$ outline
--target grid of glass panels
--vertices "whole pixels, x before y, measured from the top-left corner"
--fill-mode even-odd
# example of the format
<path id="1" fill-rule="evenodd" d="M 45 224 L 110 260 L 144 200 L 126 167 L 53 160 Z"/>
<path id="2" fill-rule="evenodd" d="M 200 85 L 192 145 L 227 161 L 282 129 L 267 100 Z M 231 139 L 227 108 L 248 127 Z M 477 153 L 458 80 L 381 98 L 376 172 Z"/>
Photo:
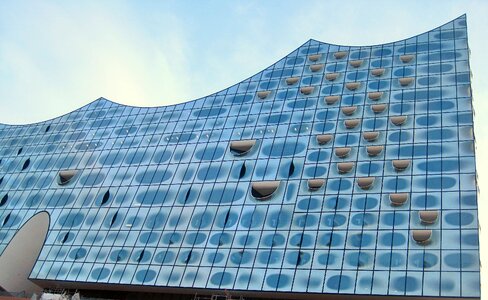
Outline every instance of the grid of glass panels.
<path id="1" fill-rule="evenodd" d="M 479 297 L 479 259 L 476 180 L 466 21 L 463 16 L 436 29 L 409 39 L 382 45 L 359 47 L 338 46 L 311 40 L 265 70 L 229 88 L 201 99 L 168 107 L 146 108 L 122 106 L 102 98 L 73 112 L 49 121 L 23 126 L 0 125 L 0 254 L 23 223 L 39 211 L 47 211 L 51 217 L 50 232 L 30 276 L 34 279 L 176 287 L 260 291 L 462 297 Z M 279 187 L 268 200 L 260 201 L 251 196 L 251 183 L 279 179 Z M 250 139 L 258 141 L 248 154 L 237 156 L 228 149 L 230 141 Z M 428 243 L 418 244 L 411 236 L 417 229 L 429 229 L 433 233 Z M 408 199 L 402 206 L 392 206 L 389 196 L 395 193 L 408 193 Z M 419 211 L 438 212 L 437 221 L 426 225 L 419 218 Z M 310 191 L 306 181 L 313 178 L 327 179 L 323 187 Z M 60 184 L 59 171 L 75 170 L 75 176 L 66 184 Z M 369 189 L 359 188 L 357 180 L 370 176 L 375 180 Z M 410 160 L 407 169 L 399 171 L 392 166 L 392 160 Z M 342 174 L 337 167 L 339 162 L 354 162 L 352 170 Z M 323 145 L 316 142 L 318 134 L 331 134 L 333 140 Z M 335 156 L 335 149 L 350 146 L 351 152 L 344 158 Z M 372 131 L 380 133 L 375 141 L 367 142 L 361 134 Z M 367 146 L 384 146 L 377 156 L 368 155 Z M 405 122 L 398 126 L 390 121 L 393 116 L 406 116 Z M 360 120 L 356 127 L 348 129 L 343 122 L 350 119 Z M 337 102 L 328 105 L 324 99 L 332 95 L 340 96 Z M 383 111 L 373 112 L 373 104 L 386 104 Z M 369 99 L 370 92 L 383 92 L 378 100 Z M 352 115 L 346 115 L 342 108 L 356 106 Z M 371 71 L 384 68 L 383 75 L 374 76 Z M 412 82 L 402 85 L 400 78 L 412 78 Z M 290 84 L 286 79 L 295 78 L 299 81 Z"/>

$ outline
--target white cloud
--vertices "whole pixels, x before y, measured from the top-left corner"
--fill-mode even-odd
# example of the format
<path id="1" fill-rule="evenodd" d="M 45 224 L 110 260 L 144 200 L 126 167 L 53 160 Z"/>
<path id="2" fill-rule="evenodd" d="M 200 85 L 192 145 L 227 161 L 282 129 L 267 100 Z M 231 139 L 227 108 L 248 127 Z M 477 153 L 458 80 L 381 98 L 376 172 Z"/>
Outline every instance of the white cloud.
<path id="1" fill-rule="evenodd" d="M 485 83 L 488 77 L 488 61 L 485 54 L 488 44 L 485 34 L 488 23 L 486 1 L 409 1 L 406 6 L 403 2 L 389 1 L 281 1 L 274 0 L 264 4 L 260 1 L 216 2 L 181 4 L 177 2 L 138 2 L 84 1 L 82 5 L 74 2 L 0 2 L 0 100 L 2 104 L 2 123 L 22 123 L 40 121 L 66 113 L 102 96 L 117 102 L 133 105 L 152 106 L 185 101 L 215 92 L 248 77 L 277 60 L 310 38 L 333 43 L 354 45 L 383 43 L 405 38 L 430 29 L 466 12 L 468 16 L 469 41 L 472 52 L 471 63 L 473 74 L 474 103 L 477 114 L 475 127 L 478 151 L 477 161 L 480 189 L 480 213 L 488 212 L 484 187 L 488 186 L 488 161 L 482 154 L 488 152 L 488 119 L 484 117 L 488 104 L 488 89 Z M 481 248 L 488 249 L 486 234 L 482 231 Z M 488 222 L 480 218 L 481 227 L 488 228 Z M 487 257 L 482 256 L 483 263 L 488 266 Z"/>

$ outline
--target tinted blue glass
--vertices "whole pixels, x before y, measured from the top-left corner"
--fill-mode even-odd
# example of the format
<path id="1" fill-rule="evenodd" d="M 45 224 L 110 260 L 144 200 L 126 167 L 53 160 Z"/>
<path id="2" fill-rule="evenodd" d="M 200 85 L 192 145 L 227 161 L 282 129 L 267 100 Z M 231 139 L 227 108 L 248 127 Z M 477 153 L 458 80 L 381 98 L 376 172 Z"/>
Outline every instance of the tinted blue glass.
<path id="1" fill-rule="evenodd" d="M 67 285 L 101 282 L 119 289 L 131 289 L 130 285 L 183 289 L 191 294 L 193 288 L 261 293 L 267 291 L 283 298 L 294 298 L 294 293 L 316 297 L 326 294 L 423 297 L 479 297 L 479 244 L 472 108 L 465 17 L 463 16 L 435 30 L 406 40 L 383 45 L 355 47 L 331 45 L 310 40 L 282 60 L 242 82 L 203 98 L 171 106 L 147 108 L 127 107 L 101 98 L 71 113 L 45 122 L 18 126 L 0 124 L 0 252 L 7 248 L 19 229 L 36 212 L 47 211 L 51 217 L 48 234 L 30 276 L 34 280 L 51 280 Z M 413 237 L 417 229 L 433 229 L 430 241 L 417 244 Z M 418 213 L 425 210 L 437 211 L 439 215 L 433 224 L 422 224 Z M 394 168 L 392 160 L 409 160 L 407 169 Z M 339 172 L 339 162 L 353 162 L 350 172 Z M 371 104 L 386 104 L 384 112 L 374 113 Z M 340 110 L 346 106 L 359 106 L 351 116 Z M 367 150 L 367 146 L 383 146 L 378 156 Z M 348 156 L 341 157 L 339 147 L 353 147 Z M 396 125 L 393 116 L 407 116 L 406 123 Z M 398 80 L 410 76 L 414 82 L 403 87 Z M 367 138 L 369 130 L 380 132 L 375 141 Z M 405 195 L 407 200 L 402 204 L 391 202 Z M 384 91 L 379 100 L 369 92 Z M 347 128 L 353 119 L 359 120 L 355 128 Z M 352 66 L 358 58 L 362 60 L 359 67 Z M 368 186 L 365 176 L 375 178 Z M 352 82 L 361 84 L 356 90 Z"/>

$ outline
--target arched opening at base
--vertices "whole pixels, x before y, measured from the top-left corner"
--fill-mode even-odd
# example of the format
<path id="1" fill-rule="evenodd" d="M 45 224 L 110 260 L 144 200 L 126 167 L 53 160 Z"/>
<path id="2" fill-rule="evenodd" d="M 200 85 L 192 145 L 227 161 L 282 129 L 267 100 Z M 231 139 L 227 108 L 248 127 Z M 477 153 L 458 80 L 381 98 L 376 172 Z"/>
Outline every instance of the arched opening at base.
<path id="1" fill-rule="evenodd" d="M 42 292 L 42 288 L 32 282 L 28 278 L 30 273 L 35 263 L 44 243 L 49 227 L 50 217 L 47 212 L 40 212 L 29 219 L 17 232 L 3 252 L 0 256 L 0 290 L 4 290 L 8 292 L 19 292 L 24 291 L 29 294 Z"/>

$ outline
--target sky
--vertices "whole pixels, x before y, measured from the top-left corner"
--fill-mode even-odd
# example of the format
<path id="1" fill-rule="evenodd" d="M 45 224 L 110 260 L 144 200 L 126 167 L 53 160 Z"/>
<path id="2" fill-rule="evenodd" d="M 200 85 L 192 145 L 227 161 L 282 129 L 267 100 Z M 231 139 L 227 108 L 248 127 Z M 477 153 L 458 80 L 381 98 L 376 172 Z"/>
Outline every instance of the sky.
<path id="1" fill-rule="evenodd" d="M 43 121 L 72 111 L 100 97 L 104 97 L 118 103 L 137 106 L 158 106 L 179 103 L 202 97 L 225 88 L 254 74 L 272 64 L 311 38 L 324 42 L 347 45 L 374 45 L 399 40 L 430 30 L 463 14 L 467 14 L 474 108 L 476 112 L 475 124 L 480 216 L 488 213 L 488 189 L 488 155 L 488 136 L 488 119 L 481 114 L 488 109 L 488 61 L 487 57 L 488 1 L 429 0 L 387 1 L 313 1 L 309 0 L 293 1 L 277 0 L 217 1 L 189 0 L 168 1 L 110 1 L 50 1 L 0 0 L 0 123 L 21 124 Z M 488 233 L 481 230 L 481 253 L 488 251 Z M 480 226 L 488 228 L 488 219 L 480 217 Z M 482 254 L 482 263 L 488 266 L 488 256 Z M 488 274 L 482 273 L 482 282 L 487 282 Z M 481 294 L 488 299 L 488 292 L 484 288 Z"/>

